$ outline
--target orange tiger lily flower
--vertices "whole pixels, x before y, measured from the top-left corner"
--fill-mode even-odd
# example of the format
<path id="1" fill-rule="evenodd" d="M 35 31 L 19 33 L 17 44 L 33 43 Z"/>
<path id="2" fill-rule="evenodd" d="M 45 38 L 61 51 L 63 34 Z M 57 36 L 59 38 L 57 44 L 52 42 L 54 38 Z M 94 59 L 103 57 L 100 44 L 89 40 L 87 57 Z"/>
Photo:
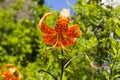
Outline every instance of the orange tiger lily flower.
<path id="1" fill-rule="evenodd" d="M 3 80 L 20 80 L 21 79 L 21 75 L 19 70 L 12 64 L 7 64 L 3 66 L 1 71 Z"/>
<path id="2" fill-rule="evenodd" d="M 46 25 L 46 22 L 45 24 L 44 19 L 48 16 L 52 14 L 51 12 L 45 14 L 41 19 L 39 23 L 40 30 L 42 31 L 42 35 L 45 43 L 46 44 L 52 45 L 53 47 L 57 46 L 58 47 L 70 46 L 75 43 L 78 37 L 81 36 L 82 33 L 78 26 L 78 24 L 72 25 L 73 26 L 68 26 L 70 18 L 70 11 L 71 10 L 67 9 L 64 8 L 60 13 L 60 14 L 57 20 L 55 27 L 55 29 L 53 29 Z"/>

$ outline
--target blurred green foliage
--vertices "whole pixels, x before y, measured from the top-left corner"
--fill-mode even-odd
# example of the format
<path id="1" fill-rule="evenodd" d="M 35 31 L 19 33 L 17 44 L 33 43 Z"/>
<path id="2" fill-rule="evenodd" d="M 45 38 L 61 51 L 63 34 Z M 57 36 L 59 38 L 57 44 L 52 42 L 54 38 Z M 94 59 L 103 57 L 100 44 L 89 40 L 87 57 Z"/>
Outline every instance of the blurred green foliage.
<path id="1" fill-rule="evenodd" d="M 25 11 L 29 13 L 29 9 L 31 9 L 33 13 L 29 14 L 29 18 L 23 18 L 19 19 L 18 16 L 19 12 L 24 12 L 22 6 L 24 6 L 27 0 L 18 0 L 14 3 L 10 3 L 9 8 L 1 7 L 0 10 L 0 66 L 1 68 L 4 64 L 11 63 L 18 67 L 22 75 L 22 80 L 53 80 L 56 78 L 60 79 L 59 78 L 60 74 L 60 67 L 61 67 L 60 63 L 63 58 L 66 62 L 64 64 L 70 60 L 72 58 L 78 55 L 80 55 L 71 61 L 69 65 L 65 68 L 63 76 L 63 80 L 119 80 L 120 78 L 120 26 L 120 6 L 115 7 L 114 9 L 111 5 L 107 6 L 102 5 L 104 4 L 98 3 L 102 0 L 91 0 L 88 2 L 85 0 L 77 0 L 75 4 L 71 6 L 72 10 L 74 10 L 74 12 L 71 16 L 70 26 L 71 25 L 77 23 L 82 31 L 82 35 L 74 45 L 70 47 L 66 47 L 71 50 L 69 51 L 66 50 L 66 55 L 62 57 L 61 53 L 59 48 L 55 48 L 54 50 L 46 50 L 49 45 L 45 45 L 42 38 L 41 32 L 40 32 L 38 24 L 41 17 L 47 12 L 53 11 L 44 4 L 44 0 L 32 0 L 28 10 Z M 54 27 L 58 14 L 57 10 L 53 16 L 48 17 L 45 21 L 46 21 L 46 23 L 52 27 Z M 90 60 L 94 62 L 94 65 L 98 66 L 107 65 L 107 66 L 101 69 L 95 69 L 91 67 L 89 62 L 84 55 L 81 54 L 86 54 L 89 56 Z M 3 2 L 5 1 L 1 1 L 1 3 Z M 51 73 L 52 75 L 49 74 Z"/>

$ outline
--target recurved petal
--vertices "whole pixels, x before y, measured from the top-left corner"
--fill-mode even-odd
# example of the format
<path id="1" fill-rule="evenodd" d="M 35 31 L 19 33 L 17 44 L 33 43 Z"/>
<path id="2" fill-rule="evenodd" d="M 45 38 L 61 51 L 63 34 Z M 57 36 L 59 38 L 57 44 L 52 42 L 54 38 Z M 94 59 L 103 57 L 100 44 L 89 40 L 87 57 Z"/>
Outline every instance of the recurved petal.
<path id="1" fill-rule="evenodd" d="M 52 34 L 56 32 L 56 31 L 45 24 L 44 19 L 48 16 L 52 14 L 53 13 L 46 13 L 41 19 L 39 22 L 39 26 L 41 31 L 42 31 L 42 33 L 48 34 Z"/>
<path id="2" fill-rule="evenodd" d="M 21 74 L 19 70 L 12 64 L 7 64 L 3 66 L 1 72 L 2 72 L 2 76 L 3 80 L 20 80 L 21 78 Z M 17 77 L 15 74 L 13 73 L 17 73 Z"/>
<path id="3" fill-rule="evenodd" d="M 64 38 L 62 41 L 62 45 L 65 46 L 69 46 L 73 45 L 76 41 L 78 39 L 74 38 Z"/>
<path id="4" fill-rule="evenodd" d="M 42 23 L 46 17 L 52 14 L 51 12 L 45 14 L 44 15 L 40 20 L 39 23 L 39 25 L 40 27 Z"/>
<path id="5" fill-rule="evenodd" d="M 68 32 L 67 30 L 66 34 L 68 37 L 76 38 L 80 36 L 81 36 L 82 33 L 77 24 L 74 25 L 69 27 L 68 28 Z"/>
<path id="6" fill-rule="evenodd" d="M 53 34 L 43 34 L 43 38 L 45 43 L 53 46 L 53 44 L 54 46 L 57 41 L 57 34 L 55 33 Z"/>
<path id="7" fill-rule="evenodd" d="M 41 29 L 42 33 L 47 34 L 52 34 L 57 32 L 53 29 L 52 29 L 43 22 L 42 23 L 40 27 L 40 31 Z"/>

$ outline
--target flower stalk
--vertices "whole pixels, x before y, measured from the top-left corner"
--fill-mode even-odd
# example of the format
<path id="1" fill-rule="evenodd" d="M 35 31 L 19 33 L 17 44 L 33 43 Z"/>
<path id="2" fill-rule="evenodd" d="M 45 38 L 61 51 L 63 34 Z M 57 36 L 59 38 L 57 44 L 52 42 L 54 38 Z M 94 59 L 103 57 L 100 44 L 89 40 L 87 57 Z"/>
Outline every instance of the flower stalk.
<path id="1" fill-rule="evenodd" d="M 62 78 L 64 70 L 64 59 L 62 59 L 61 62 L 61 69 L 60 80 L 62 80 Z M 63 58 L 63 56 L 64 52 L 62 48 L 61 49 L 61 54 Z"/>
<path id="2" fill-rule="evenodd" d="M 70 10 L 68 9 L 63 8 L 58 17 L 55 25 L 55 28 L 50 28 L 44 21 L 45 18 L 53 14 L 53 13 L 50 12 L 43 15 L 44 16 L 40 19 L 39 23 L 39 27 L 42 33 L 43 41 L 44 39 L 45 44 L 52 45 L 52 48 L 59 47 L 61 50 L 61 54 L 63 58 L 65 53 L 64 51 L 66 48 L 64 47 L 69 46 L 70 46 L 74 44 L 75 42 L 76 44 L 77 38 L 81 36 L 82 32 L 79 28 L 79 25 L 77 24 L 75 24 L 71 26 L 69 26 L 70 14 Z M 60 63 L 61 67 L 60 78 L 60 80 L 62 80 L 63 74 L 65 68 L 64 67 L 64 63 L 65 59 L 62 58 Z M 50 75 L 52 76 L 51 73 Z"/>

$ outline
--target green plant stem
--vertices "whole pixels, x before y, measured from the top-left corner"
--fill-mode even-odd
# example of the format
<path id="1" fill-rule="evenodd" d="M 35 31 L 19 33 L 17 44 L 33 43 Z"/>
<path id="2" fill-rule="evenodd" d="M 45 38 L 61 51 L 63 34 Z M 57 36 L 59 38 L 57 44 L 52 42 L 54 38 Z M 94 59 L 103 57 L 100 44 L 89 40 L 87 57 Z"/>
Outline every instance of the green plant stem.
<path id="1" fill-rule="evenodd" d="M 63 65 L 64 67 L 63 63 L 63 59 L 61 63 L 61 71 L 60 80 L 62 80 L 62 78 L 64 70 Z"/>
<path id="2" fill-rule="evenodd" d="M 61 69 L 60 80 L 62 80 L 62 78 L 64 70 L 64 59 L 62 59 L 61 62 Z M 63 49 L 61 49 L 61 52 L 63 58 Z"/>
<path id="3" fill-rule="evenodd" d="M 69 65 L 70 61 L 71 62 L 75 59 L 82 55 L 85 55 L 83 54 L 78 54 L 78 55 L 72 58 L 66 63 L 65 62 L 64 69 Z"/>
<path id="4" fill-rule="evenodd" d="M 51 73 L 47 71 L 43 70 L 39 70 L 39 72 L 45 72 L 52 76 L 55 80 L 58 80 L 57 77 L 56 77 Z"/>

